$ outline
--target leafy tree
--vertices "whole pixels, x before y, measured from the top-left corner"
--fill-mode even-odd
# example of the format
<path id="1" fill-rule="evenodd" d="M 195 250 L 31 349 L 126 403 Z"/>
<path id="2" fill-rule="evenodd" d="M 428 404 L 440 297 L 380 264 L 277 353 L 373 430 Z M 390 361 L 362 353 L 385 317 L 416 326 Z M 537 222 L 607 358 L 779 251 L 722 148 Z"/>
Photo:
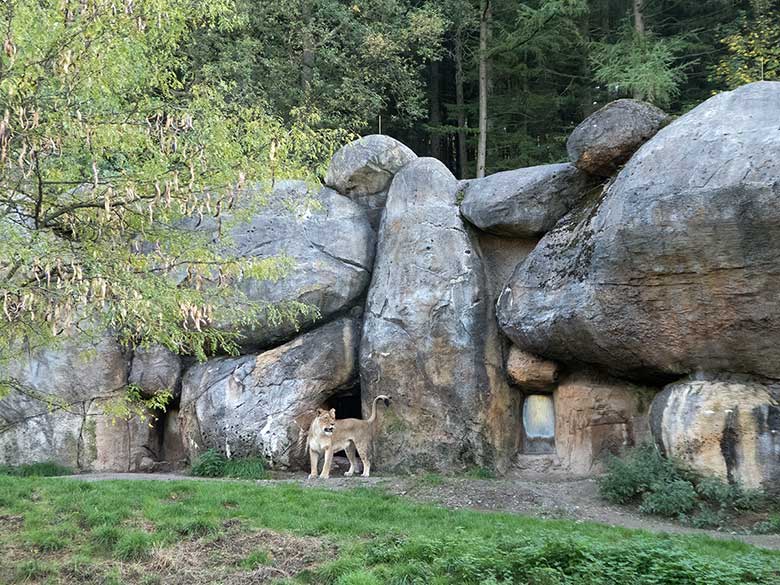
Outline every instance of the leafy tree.
<path id="1" fill-rule="evenodd" d="M 229 0 L 202 2 L 194 0 L 7 0 L 0 9 L 0 189 L 0 357 L 11 360 L 23 343 L 31 347 L 53 342 L 65 332 L 79 329 L 92 332 L 108 328 L 129 345 L 160 343 L 174 351 L 204 357 L 207 352 L 235 350 L 236 335 L 212 327 L 214 314 L 245 324 L 262 312 L 278 319 L 293 318 L 306 307 L 249 305 L 237 310 L 226 282 L 242 278 L 278 279 L 290 266 L 284 257 L 245 262 L 230 260 L 209 247 L 206 235 L 176 227 L 183 218 L 208 215 L 220 217 L 230 210 L 257 204 L 251 184 L 291 175 L 301 176 L 317 160 L 321 166 L 344 134 L 311 130 L 319 121 L 300 115 L 286 125 L 257 105 L 240 104 L 228 97 L 234 86 L 194 77 L 180 48 L 196 30 L 228 34 L 240 25 Z"/>
<path id="2" fill-rule="evenodd" d="M 187 51 L 200 77 L 207 79 L 216 78 L 235 83 L 233 99 L 245 103 L 264 102 L 278 116 L 289 119 L 289 112 L 302 109 L 319 111 L 322 126 L 354 131 L 375 128 L 380 114 L 387 122 L 404 125 L 427 115 L 426 93 L 421 73 L 425 64 L 440 54 L 445 21 L 441 11 L 431 3 L 421 4 L 407 0 L 295 0 L 289 3 L 270 0 L 240 0 L 238 8 L 242 23 L 231 31 L 205 30 L 194 36 Z"/>
<path id="3" fill-rule="evenodd" d="M 749 15 L 744 12 L 739 17 L 729 34 L 721 40 L 727 51 L 714 69 L 713 79 L 730 89 L 754 81 L 780 79 L 780 19 L 780 8 L 771 6 L 769 2 L 754 2 L 754 15 Z"/>

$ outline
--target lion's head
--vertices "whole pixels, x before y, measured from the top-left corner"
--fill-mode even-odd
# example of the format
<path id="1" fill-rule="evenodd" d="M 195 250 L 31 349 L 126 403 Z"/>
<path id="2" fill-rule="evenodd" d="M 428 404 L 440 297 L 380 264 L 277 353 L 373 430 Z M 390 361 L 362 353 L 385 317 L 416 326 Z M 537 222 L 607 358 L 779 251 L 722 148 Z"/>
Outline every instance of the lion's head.
<path id="1" fill-rule="evenodd" d="M 329 435 L 333 433 L 336 420 L 336 412 L 334 408 L 329 410 L 317 409 L 316 421 L 317 421 L 324 434 Z"/>

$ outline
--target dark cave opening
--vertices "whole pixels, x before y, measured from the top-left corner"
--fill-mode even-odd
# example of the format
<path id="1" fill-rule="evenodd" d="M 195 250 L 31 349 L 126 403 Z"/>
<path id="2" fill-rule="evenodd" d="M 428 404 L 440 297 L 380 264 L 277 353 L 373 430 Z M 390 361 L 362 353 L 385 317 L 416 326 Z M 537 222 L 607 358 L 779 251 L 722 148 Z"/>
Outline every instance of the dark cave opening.
<path id="1" fill-rule="evenodd" d="M 328 409 L 335 408 L 337 419 L 353 418 L 362 419 L 362 413 L 361 394 L 359 384 L 340 392 L 332 396 L 325 402 L 323 407 Z"/>

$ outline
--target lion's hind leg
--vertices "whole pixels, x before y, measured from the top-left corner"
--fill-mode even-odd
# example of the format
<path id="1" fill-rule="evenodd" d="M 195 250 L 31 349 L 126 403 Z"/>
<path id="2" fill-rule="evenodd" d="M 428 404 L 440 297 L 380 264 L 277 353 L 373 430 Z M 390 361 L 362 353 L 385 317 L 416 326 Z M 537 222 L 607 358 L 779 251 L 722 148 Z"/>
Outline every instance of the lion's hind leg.
<path id="1" fill-rule="evenodd" d="M 371 464 L 370 461 L 370 445 L 366 442 L 362 441 L 355 444 L 359 455 L 363 465 L 362 477 L 369 477 Z"/>
<path id="2" fill-rule="evenodd" d="M 357 461 L 356 448 L 354 442 L 350 441 L 346 447 L 345 451 L 349 461 L 350 465 L 349 469 L 344 474 L 345 476 L 350 477 L 356 473 L 357 469 Z"/>

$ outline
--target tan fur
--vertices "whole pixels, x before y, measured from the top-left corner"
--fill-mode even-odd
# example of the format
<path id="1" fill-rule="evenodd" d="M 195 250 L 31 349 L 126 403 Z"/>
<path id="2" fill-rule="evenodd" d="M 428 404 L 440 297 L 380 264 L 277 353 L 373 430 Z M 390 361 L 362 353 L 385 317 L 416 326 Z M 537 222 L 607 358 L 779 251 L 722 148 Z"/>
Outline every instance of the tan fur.
<path id="1" fill-rule="evenodd" d="M 367 420 L 353 419 L 335 420 L 335 409 L 328 410 L 318 409 L 317 415 L 310 426 L 307 443 L 311 466 L 310 479 L 317 477 L 320 454 L 324 453 L 324 461 L 322 471 L 319 477 L 325 479 L 329 477 L 332 461 L 333 453 L 344 450 L 350 462 L 350 467 L 344 476 L 353 476 L 356 470 L 357 454 L 363 462 L 363 477 L 370 477 L 370 451 L 372 440 L 372 432 L 373 424 L 376 419 L 376 408 L 378 400 L 382 400 L 389 405 L 390 396 L 380 395 L 373 400 L 371 416 Z"/>

